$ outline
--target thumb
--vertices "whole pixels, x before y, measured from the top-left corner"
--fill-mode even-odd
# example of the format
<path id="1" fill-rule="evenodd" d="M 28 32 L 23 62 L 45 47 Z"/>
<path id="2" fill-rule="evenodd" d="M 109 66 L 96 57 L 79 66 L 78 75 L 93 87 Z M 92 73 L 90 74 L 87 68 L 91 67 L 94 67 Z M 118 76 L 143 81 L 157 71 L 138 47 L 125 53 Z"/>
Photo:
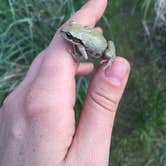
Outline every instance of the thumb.
<path id="1" fill-rule="evenodd" d="M 71 152 L 78 153 L 81 157 L 83 153 L 84 155 L 82 160 L 83 165 L 88 161 L 92 162 L 94 166 L 95 165 L 107 165 L 109 158 L 109 152 L 111 136 L 115 115 L 119 102 L 126 85 L 130 71 L 130 67 L 128 62 L 123 58 L 117 57 L 111 66 L 105 70 L 101 67 L 95 75 L 90 85 L 88 92 L 83 110 L 81 116 L 74 140 Z"/>

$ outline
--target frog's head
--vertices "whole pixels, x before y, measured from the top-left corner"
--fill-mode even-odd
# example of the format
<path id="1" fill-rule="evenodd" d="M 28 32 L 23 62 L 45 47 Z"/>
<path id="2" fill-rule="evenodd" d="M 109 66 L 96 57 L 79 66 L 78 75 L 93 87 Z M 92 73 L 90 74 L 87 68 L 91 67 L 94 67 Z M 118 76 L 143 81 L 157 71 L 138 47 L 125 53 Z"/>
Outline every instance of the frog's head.
<path id="1" fill-rule="evenodd" d="M 72 21 L 68 24 L 68 25 L 61 28 L 60 32 L 63 38 L 67 40 L 68 41 L 73 42 L 71 41 L 76 40 L 76 35 L 78 32 L 77 31 L 79 30 L 79 26 L 76 22 Z"/>

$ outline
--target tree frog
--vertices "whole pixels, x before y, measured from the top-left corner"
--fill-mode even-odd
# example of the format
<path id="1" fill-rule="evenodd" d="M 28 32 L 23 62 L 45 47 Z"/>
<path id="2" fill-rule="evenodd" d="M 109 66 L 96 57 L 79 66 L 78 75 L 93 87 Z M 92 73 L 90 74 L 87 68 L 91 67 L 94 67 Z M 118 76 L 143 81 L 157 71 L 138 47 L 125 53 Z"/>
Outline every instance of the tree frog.
<path id="1" fill-rule="evenodd" d="M 87 60 L 89 56 L 97 58 L 99 58 L 101 57 L 105 59 L 108 59 L 108 61 L 105 67 L 107 67 L 111 65 L 114 58 L 115 58 L 116 54 L 116 52 L 114 44 L 112 41 L 108 41 L 104 38 L 103 34 L 96 29 L 96 28 L 89 26 L 82 26 L 78 24 L 74 21 L 71 21 L 69 24 L 61 28 L 60 32 L 62 37 L 66 40 L 73 45 L 73 58 L 77 61 L 82 61 L 83 59 Z M 80 53 L 81 55 L 81 56 L 79 55 Z"/>

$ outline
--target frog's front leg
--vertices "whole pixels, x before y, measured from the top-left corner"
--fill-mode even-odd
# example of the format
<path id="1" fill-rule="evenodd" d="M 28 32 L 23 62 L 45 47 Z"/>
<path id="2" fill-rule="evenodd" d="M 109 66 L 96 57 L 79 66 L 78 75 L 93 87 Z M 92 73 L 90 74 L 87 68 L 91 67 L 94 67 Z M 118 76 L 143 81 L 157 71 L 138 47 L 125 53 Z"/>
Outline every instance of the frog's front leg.
<path id="1" fill-rule="evenodd" d="M 70 53 L 75 61 L 78 62 L 82 62 L 86 59 L 88 59 L 88 56 L 85 49 L 81 44 L 76 44 L 76 43 L 72 45 L 73 47 L 73 52 L 70 52 Z"/>
<path id="2" fill-rule="evenodd" d="M 77 47 L 78 49 L 81 54 L 85 59 L 86 61 L 88 59 L 88 55 L 84 46 L 80 44 L 77 44 Z"/>
<path id="3" fill-rule="evenodd" d="M 75 47 L 77 46 L 73 44 L 72 47 L 73 45 L 73 52 L 70 52 L 70 53 L 75 61 L 78 62 L 82 61 L 81 60 L 79 55 L 76 49 L 78 49 Z"/>
<path id="4" fill-rule="evenodd" d="M 116 51 L 114 43 L 112 41 L 108 41 L 108 45 L 107 49 L 106 49 L 104 54 L 107 59 L 109 59 L 105 67 L 105 68 L 109 67 L 112 63 L 114 59 L 116 56 Z"/>

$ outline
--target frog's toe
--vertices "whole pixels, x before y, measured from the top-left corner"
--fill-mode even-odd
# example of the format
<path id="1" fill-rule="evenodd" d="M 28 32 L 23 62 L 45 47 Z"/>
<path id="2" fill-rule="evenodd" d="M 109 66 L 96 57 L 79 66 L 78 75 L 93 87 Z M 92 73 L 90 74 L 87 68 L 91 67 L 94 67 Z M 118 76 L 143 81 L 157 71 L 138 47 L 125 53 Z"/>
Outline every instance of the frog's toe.
<path id="1" fill-rule="evenodd" d="M 105 69 L 111 66 L 115 58 L 110 58 L 112 59 L 109 59 L 104 67 L 104 69 Z"/>

